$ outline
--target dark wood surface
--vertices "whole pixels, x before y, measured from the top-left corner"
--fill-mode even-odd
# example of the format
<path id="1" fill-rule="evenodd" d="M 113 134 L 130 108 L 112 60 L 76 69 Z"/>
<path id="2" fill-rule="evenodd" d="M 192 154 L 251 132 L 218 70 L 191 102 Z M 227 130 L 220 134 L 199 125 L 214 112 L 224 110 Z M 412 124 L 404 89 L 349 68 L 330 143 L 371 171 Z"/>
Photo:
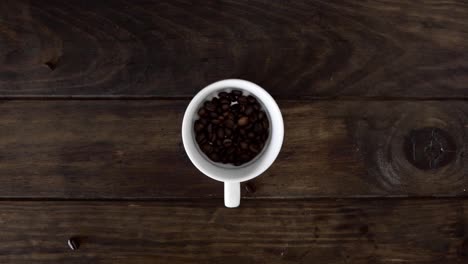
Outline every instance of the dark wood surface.
<path id="1" fill-rule="evenodd" d="M 0 103 L 0 175 L 5 175 L 0 188 L 0 197 L 33 198 L 151 198 L 222 197 L 222 185 L 202 175 L 190 162 L 184 151 L 180 134 L 181 120 L 189 100 L 86 100 L 23 101 L 16 100 Z M 367 101 L 280 101 L 285 123 L 285 135 L 284 146 L 278 159 L 265 174 L 251 182 L 257 190 L 253 193 L 246 192 L 244 196 L 277 198 L 391 196 L 468 196 L 468 157 L 465 153 L 468 142 L 468 103 L 461 101 L 448 103 L 433 101 L 417 102 L 395 101 L 381 102 Z M 447 138 L 456 145 L 444 148 L 448 164 L 437 169 L 419 169 L 412 165 L 413 156 L 407 157 L 403 151 L 408 143 L 404 141 L 414 131 L 428 127 L 442 129 L 448 133 Z M 415 147 L 424 151 L 432 143 L 428 141 Z"/>
<path id="2" fill-rule="evenodd" d="M 226 1 L 184 1 L 116 0 L 22 1 L 0 1 L 0 241 L 0 263 L 332 263 L 414 263 L 419 264 L 468 263 L 468 101 L 468 4 L 464 1 Z M 183 113 L 191 97 L 208 83 L 227 78 L 243 78 L 261 85 L 277 99 L 285 119 L 285 141 L 278 159 L 266 173 L 242 186 L 243 198 L 239 209 L 225 209 L 222 202 L 222 185 L 205 177 L 192 166 L 181 145 L 180 130 Z M 75 235 L 80 242 L 79 250 L 71 251 L 65 241 Z"/>
<path id="3" fill-rule="evenodd" d="M 105 96 L 112 95 L 135 96 L 191 96 L 208 83 L 227 78 L 243 78 L 260 84 L 278 98 L 290 98 L 294 96 L 325 97 L 346 96 L 427 97 L 467 97 L 466 76 L 468 65 L 468 7 L 465 1 L 237 1 L 204 1 L 202 5 L 196 1 L 116 1 L 51 0 L 37 1 L 3 1 L 0 5 L 0 96 Z"/>
<path id="4" fill-rule="evenodd" d="M 468 238 L 465 233 L 468 226 L 468 205 L 466 201 L 454 200 L 409 200 L 392 199 L 367 201 L 358 200 L 286 201 L 243 201 L 242 206 L 235 210 L 224 208 L 210 201 L 172 202 L 0 202 L 2 245 L 0 249 L 0 262 L 5 263 L 179 263 L 327 263 L 333 264 L 350 263 L 457 263 L 462 264 L 468 262 Z M 79 235 L 80 247 L 77 251 L 70 251 L 66 245 L 67 237 Z"/>

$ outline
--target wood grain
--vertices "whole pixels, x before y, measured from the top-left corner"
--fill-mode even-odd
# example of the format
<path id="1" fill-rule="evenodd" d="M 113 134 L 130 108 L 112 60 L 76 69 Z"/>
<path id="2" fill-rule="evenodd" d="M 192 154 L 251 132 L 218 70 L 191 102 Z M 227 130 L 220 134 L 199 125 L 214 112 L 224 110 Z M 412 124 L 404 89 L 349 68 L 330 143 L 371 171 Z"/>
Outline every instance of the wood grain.
<path id="1" fill-rule="evenodd" d="M 228 209 L 209 201 L 187 202 L 120 202 L 0 202 L 2 244 L 0 248 L 0 262 L 5 263 L 140 263 L 281 263 L 376 263 L 459 264 L 468 262 L 468 238 L 466 232 L 468 225 L 468 204 L 465 200 L 364 200 L 328 201 L 245 201 L 239 209 Z M 70 236 L 77 236 L 80 240 L 80 249 L 72 252 L 65 243 Z"/>
<path id="2" fill-rule="evenodd" d="M 189 101 L 183 100 L 77 100 L 28 101 L 15 100 L 0 102 L 0 197 L 23 198 L 75 198 L 96 199 L 100 198 L 123 199 L 139 198 L 148 199 L 159 198 L 222 197 L 222 185 L 202 175 L 190 162 L 184 151 L 180 134 L 182 116 Z M 468 104 L 464 101 L 437 102 L 377 101 L 279 101 L 285 121 L 285 138 L 282 150 L 277 160 L 266 173 L 250 182 L 255 190 L 245 191 L 243 196 L 261 198 L 396 196 L 466 196 L 468 187 L 468 138 Z M 405 139 L 414 131 L 422 128 L 435 128 L 445 131 L 454 145 L 453 149 L 444 149 L 442 155 L 449 153 L 447 163 L 431 169 L 419 169 L 411 163 L 411 155 L 405 155 Z M 425 156 L 430 146 L 436 146 L 437 140 L 415 145 Z"/>
<path id="3" fill-rule="evenodd" d="M 353 96 L 415 97 L 431 98 L 440 97 L 467 97 L 468 41 L 468 7 L 464 1 L 272 1 L 204 1 L 203 5 L 195 1 L 90 1 L 31 1 L 22 0 L 0 2 L 0 97 L 32 96 L 192 96 L 201 88 L 214 81 L 229 78 L 243 78 L 258 83 L 278 98 Z"/>

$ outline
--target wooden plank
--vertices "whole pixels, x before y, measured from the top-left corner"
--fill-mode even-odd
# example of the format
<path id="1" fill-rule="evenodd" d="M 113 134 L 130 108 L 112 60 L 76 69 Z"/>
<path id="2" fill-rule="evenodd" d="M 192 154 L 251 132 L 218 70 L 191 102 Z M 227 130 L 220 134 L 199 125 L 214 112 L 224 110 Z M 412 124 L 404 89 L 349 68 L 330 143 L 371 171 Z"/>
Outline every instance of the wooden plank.
<path id="1" fill-rule="evenodd" d="M 467 97 L 468 37 L 468 6 L 462 1 L 325 1 L 206 1 L 202 4 L 190 1 L 156 1 L 138 0 L 130 2 L 122 1 L 31 1 L 22 0 L 0 2 L 0 97 L 27 96 L 190 96 L 209 83 L 225 78 L 244 78 L 260 84 L 278 98 L 346 96 L 424 97 Z"/>
<path id="2" fill-rule="evenodd" d="M 182 100 L 74 100 L 28 101 L 14 100 L 0 102 L 0 197 L 25 198 L 143 198 L 222 197 L 222 185 L 202 175 L 190 162 L 184 151 L 180 134 L 183 113 L 189 101 Z M 274 197 L 278 198 L 301 197 L 416 196 L 466 196 L 468 187 L 468 138 L 468 104 L 464 101 L 415 101 L 279 101 L 285 122 L 285 138 L 283 148 L 277 160 L 267 172 L 250 182 L 255 190 L 244 193 L 244 197 Z"/>
<path id="3" fill-rule="evenodd" d="M 226 209 L 210 201 L 188 202 L 128 202 L 0 202 L 2 243 L 0 247 L 0 262 L 5 263 L 155 263 L 362 263 L 415 263 L 419 264 L 466 263 L 468 256 L 468 239 L 465 231 L 468 226 L 468 204 L 466 200 L 364 200 L 328 201 L 291 201 L 285 202 L 270 200 L 244 202 L 239 209 Z M 81 243 L 78 251 L 71 251 L 66 243 L 69 236 L 76 236 Z"/>

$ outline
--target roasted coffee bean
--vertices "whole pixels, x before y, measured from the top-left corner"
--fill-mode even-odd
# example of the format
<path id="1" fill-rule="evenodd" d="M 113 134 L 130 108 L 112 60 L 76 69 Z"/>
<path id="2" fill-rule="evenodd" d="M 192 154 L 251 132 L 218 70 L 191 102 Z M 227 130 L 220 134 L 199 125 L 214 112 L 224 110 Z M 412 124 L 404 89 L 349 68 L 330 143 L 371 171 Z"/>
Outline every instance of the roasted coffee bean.
<path id="1" fill-rule="evenodd" d="M 222 128 L 218 128 L 217 131 L 217 137 L 220 138 L 224 138 L 224 129 Z"/>
<path id="2" fill-rule="evenodd" d="M 240 104 L 233 104 L 235 105 L 231 105 L 231 111 L 234 113 L 239 113 L 240 111 Z"/>
<path id="3" fill-rule="evenodd" d="M 246 130 L 244 129 L 239 129 L 240 136 L 241 135 L 246 135 Z"/>
<path id="4" fill-rule="evenodd" d="M 224 124 L 227 128 L 231 128 L 231 129 L 233 128 L 235 123 L 234 122 L 232 119 L 229 119 L 225 120 Z"/>
<path id="5" fill-rule="evenodd" d="M 235 95 L 231 93 L 229 96 L 230 100 L 233 102 L 237 101 L 238 96 Z"/>
<path id="6" fill-rule="evenodd" d="M 253 113 L 254 110 L 252 106 L 247 106 L 245 109 L 244 113 L 249 116 Z"/>
<path id="7" fill-rule="evenodd" d="M 253 128 L 254 133 L 259 134 L 263 132 L 263 126 L 259 123 L 255 123 L 254 127 Z"/>
<path id="8" fill-rule="evenodd" d="M 241 117 L 240 117 L 237 123 L 240 126 L 244 126 L 248 125 L 249 121 L 249 118 L 247 116 L 243 116 Z"/>
<path id="9" fill-rule="evenodd" d="M 231 102 L 228 98 L 224 98 L 220 100 L 220 103 L 224 105 L 225 104 L 230 105 L 231 103 Z"/>
<path id="10" fill-rule="evenodd" d="M 213 151 L 213 149 L 212 145 L 211 145 L 207 143 L 206 143 L 202 145 L 201 149 L 204 153 L 208 155 L 209 154 Z"/>
<path id="11" fill-rule="evenodd" d="M 226 137 L 231 137 L 232 135 L 232 130 L 228 128 L 225 128 L 225 129 L 224 133 Z"/>
<path id="12" fill-rule="evenodd" d="M 206 137 L 204 133 L 200 133 L 196 135 L 196 141 L 200 144 L 202 144 L 206 142 Z"/>
<path id="13" fill-rule="evenodd" d="M 194 128 L 197 133 L 202 131 L 204 129 L 204 125 L 200 122 L 202 121 L 197 120 L 196 122 L 195 120 Z"/>
<path id="14" fill-rule="evenodd" d="M 242 154 L 241 154 L 239 158 L 240 158 L 240 160 L 245 162 L 250 160 L 250 156 L 248 154 L 244 153 Z"/>
<path id="15" fill-rule="evenodd" d="M 203 118 L 198 120 L 199 121 L 205 126 L 207 126 L 210 122 L 210 120 L 206 118 Z"/>
<path id="16" fill-rule="evenodd" d="M 206 102 L 205 105 L 205 109 L 212 112 L 216 110 L 216 105 L 214 103 L 210 102 Z"/>
<path id="17" fill-rule="evenodd" d="M 262 150 L 269 135 L 269 122 L 266 114 L 262 109 L 256 97 L 243 95 L 241 91 L 236 90 L 229 93 L 221 92 L 210 100 L 203 103 L 204 107 L 198 109 L 199 119 L 194 122 L 194 126 L 195 138 L 202 152 L 206 154 L 211 161 L 216 162 L 230 163 L 238 166 L 250 161 Z"/>
<path id="18" fill-rule="evenodd" d="M 223 111 L 227 111 L 230 107 L 230 105 L 228 104 L 222 104 L 221 108 Z"/>
<path id="19" fill-rule="evenodd" d="M 262 121 L 262 125 L 265 130 L 269 128 L 269 124 L 268 120 L 264 119 Z"/>
<path id="20" fill-rule="evenodd" d="M 248 102 L 248 100 L 246 96 L 239 96 L 238 99 L 238 103 L 241 104 L 247 104 Z"/>
<path id="21" fill-rule="evenodd" d="M 247 98 L 249 103 L 251 103 L 252 104 L 257 102 L 256 98 L 251 95 L 250 94 Z"/>
<path id="22" fill-rule="evenodd" d="M 249 146 L 248 143 L 244 142 L 240 142 L 240 145 L 241 149 L 248 149 Z"/>
<path id="23" fill-rule="evenodd" d="M 264 118 L 265 114 L 263 111 L 259 111 L 257 115 L 258 120 L 262 120 Z"/>
<path id="24" fill-rule="evenodd" d="M 258 153 L 259 151 L 259 147 L 255 144 L 250 144 L 249 146 L 249 150 L 253 152 L 254 153 Z"/>
<path id="25" fill-rule="evenodd" d="M 206 112 L 205 108 L 200 108 L 198 112 L 198 115 L 201 117 L 203 117 L 207 115 L 207 110 Z"/>
<path id="26" fill-rule="evenodd" d="M 212 161 L 217 162 L 220 160 L 219 156 L 216 152 L 212 152 L 209 156 L 209 157 Z"/>
<path id="27" fill-rule="evenodd" d="M 237 96 L 241 96 L 242 95 L 242 91 L 238 90 L 233 90 L 232 89 L 231 94 Z"/>
<path id="28" fill-rule="evenodd" d="M 225 147 L 230 147 L 232 144 L 232 140 L 230 139 L 224 139 L 223 144 Z"/>
<path id="29" fill-rule="evenodd" d="M 235 115 L 234 114 L 230 112 L 227 117 L 228 118 L 234 120 L 235 119 Z"/>
<path id="30" fill-rule="evenodd" d="M 226 151 L 226 154 L 230 155 L 230 154 L 234 153 L 236 149 L 234 148 L 236 147 L 230 146 L 229 146 Z"/>

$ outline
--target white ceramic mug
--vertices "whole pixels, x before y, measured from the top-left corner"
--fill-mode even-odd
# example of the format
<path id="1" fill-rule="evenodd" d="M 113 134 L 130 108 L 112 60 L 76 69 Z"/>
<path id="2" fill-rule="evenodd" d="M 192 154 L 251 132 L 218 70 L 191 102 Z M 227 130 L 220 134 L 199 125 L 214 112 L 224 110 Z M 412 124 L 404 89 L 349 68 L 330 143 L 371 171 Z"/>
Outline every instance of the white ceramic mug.
<path id="1" fill-rule="evenodd" d="M 278 155 L 282 146 L 284 134 L 284 128 L 283 119 L 279 107 L 271 96 L 263 89 L 259 86 L 251 82 L 237 79 L 229 79 L 216 82 L 202 89 L 192 100 L 187 108 L 183 119 L 182 128 L 182 138 L 184 147 L 188 156 L 194 165 L 203 173 L 213 179 L 224 182 L 224 196 L 225 206 L 231 208 L 238 207 L 240 203 L 240 182 L 246 181 L 254 178 L 258 176 L 270 167 Z M 218 163 L 211 161 L 200 149 L 195 139 L 194 126 L 194 122 L 199 118 L 197 112 L 204 102 L 213 98 L 223 91 L 229 92 L 232 90 L 239 90 L 243 91 L 244 95 L 252 95 L 257 99 L 266 113 L 270 122 L 270 131 L 269 136 L 262 151 L 251 161 L 240 166 Z"/>

